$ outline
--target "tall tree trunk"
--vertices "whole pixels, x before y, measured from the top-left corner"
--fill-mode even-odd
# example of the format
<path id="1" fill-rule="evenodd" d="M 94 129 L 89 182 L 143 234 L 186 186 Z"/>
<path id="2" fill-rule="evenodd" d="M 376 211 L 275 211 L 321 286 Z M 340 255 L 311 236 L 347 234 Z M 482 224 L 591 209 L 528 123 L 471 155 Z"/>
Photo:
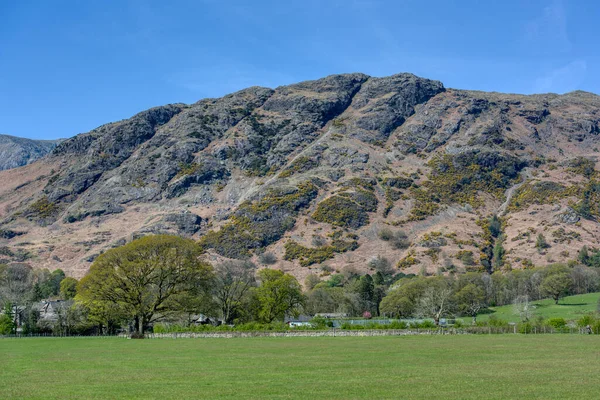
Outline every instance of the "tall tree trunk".
<path id="1" fill-rule="evenodd" d="M 143 336 L 144 332 L 144 319 L 143 317 L 139 317 L 138 320 L 138 334 L 141 336 Z"/>

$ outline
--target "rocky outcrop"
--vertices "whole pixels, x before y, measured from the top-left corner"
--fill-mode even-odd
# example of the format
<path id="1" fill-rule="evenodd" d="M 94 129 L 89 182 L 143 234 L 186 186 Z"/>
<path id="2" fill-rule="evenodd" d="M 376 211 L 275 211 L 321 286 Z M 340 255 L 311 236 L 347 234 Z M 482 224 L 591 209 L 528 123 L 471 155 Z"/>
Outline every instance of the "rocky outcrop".
<path id="1" fill-rule="evenodd" d="M 202 218 L 197 215 L 190 212 L 181 212 L 177 213 L 173 213 L 167 214 L 161 217 L 160 221 L 141 229 L 136 236 L 139 236 L 145 234 L 166 234 L 177 235 L 186 237 L 190 237 L 196 233 L 201 228 Z"/>
<path id="2" fill-rule="evenodd" d="M 501 210 L 506 252 L 505 261 L 515 268 L 522 264 L 566 261 L 582 244 L 597 248 L 596 222 L 600 216 L 600 192 L 596 163 L 600 156 L 600 97 L 587 93 L 525 96 L 446 89 L 441 83 L 405 73 L 379 79 L 362 74 L 341 74 L 272 89 L 253 87 L 219 98 L 153 108 L 122 121 L 110 123 L 63 142 L 37 162 L 15 170 L 0 172 L 0 246 L 12 254 L 28 254 L 27 262 L 44 269 L 59 266 L 77 276 L 83 275 L 98 253 L 144 234 L 168 233 L 197 239 L 209 259 L 254 258 L 265 251 L 274 254 L 284 268 L 301 277 L 321 263 L 322 271 L 341 270 L 347 265 L 365 271 L 372 256 L 382 255 L 409 274 L 424 268 L 432 272 L 481 268 L 477 256 L 486 246 L 485 220 Z M 531 246 L 537 233 L 550 234 L 568 225 L 582 240 L 553 244 L 543 257 Z M 455 265 L 466 253 L 474 255 L 472 263 Z"/>
<path id="3" fill-rule="evenodd" d="M 5 170 L 15 168 L 29 164 L 45 156 L 53 150 L 62 140 L 35 140 L 5 135 L 0 135 L 0 170 Z"/>

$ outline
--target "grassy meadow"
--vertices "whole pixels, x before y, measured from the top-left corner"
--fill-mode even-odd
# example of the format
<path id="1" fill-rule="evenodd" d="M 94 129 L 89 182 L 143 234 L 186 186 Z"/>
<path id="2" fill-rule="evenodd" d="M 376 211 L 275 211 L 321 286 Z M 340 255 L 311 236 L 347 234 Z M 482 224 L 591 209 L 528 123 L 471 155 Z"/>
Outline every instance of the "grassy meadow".
<path id="1" fill-rule="evenodd" d="M 129 340 L 118 338 L 46 338 L 0 339 L 0 399 L 88 399 L 144 398 L 149 399 L 193 398 L 362 399 L 403 398 L 425 399 L 430 398 L 491 399 L 524 398 L 530 399 L 569 398 L 595 398 L 600 382 L 597 367 L 600 356 L 600 336 L 570 335 L 507 335 L 311 338 L 192 339 Z"/>
<path id="2" fill-rule="evenodd" d="M 566 297 L 560 300 L 559 304 L 555 304 L 553 299 L 546 299 L 531 302 L 535 307 L 533 314 L 534 318 L 541 316 L 545 319 L 556 318 L 563 318 L 568 321 L 575 321 L 587 314 L 595 312 L 597 310 L 600 293 L 597 292 Z M 520 316 L 515 313 L 514 306 L 509 305 L 498 307 L 491 307 L 492 314 L 481 314 L 476 318 L 480 321 L 486 321 L 492 315 L 496 316 L 498 319 L 505 320 L 509 322 L 520 322 Z M 470 324 L 470 318 L 462 318 L 465 322 Z"/>

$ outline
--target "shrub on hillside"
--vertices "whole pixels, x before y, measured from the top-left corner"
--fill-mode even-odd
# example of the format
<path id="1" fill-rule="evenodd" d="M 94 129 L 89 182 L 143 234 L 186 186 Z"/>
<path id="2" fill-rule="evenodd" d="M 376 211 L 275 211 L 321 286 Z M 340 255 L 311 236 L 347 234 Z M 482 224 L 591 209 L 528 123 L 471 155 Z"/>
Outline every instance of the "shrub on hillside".
<path id="1" fill-rule="evenodd" d="M 383 228 L 379 231 L 378 235 L 381 240 L 386 241 L 390 241 L 394 236 L 394 235 L 391 229 L 387 228 Z"/>
<path id="2" fill-rule="evenodd" d="M 408 238 L 408 235 L 403 231 L 397 231 L 394 235 L 390 242 L 393 248 L 400 250 L 402 250 L 407 249 L 410 245 L 411 244 Z"/>
<path id="3" fill-rule="evenodd" d="M 264 252 L 266 253 L 262 253 L 259 257 L 259 262 L 262 264 L 267 265 L 271 265 L 276 263 L 277 262 L 277 258 L 273 253 L 269 252 Z"/>

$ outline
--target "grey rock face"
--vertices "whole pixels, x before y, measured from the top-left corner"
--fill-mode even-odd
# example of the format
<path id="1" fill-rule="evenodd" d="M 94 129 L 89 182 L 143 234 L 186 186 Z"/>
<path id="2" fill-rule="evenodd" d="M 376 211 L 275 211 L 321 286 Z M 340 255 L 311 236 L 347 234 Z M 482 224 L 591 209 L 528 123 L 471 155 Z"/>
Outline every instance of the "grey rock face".
<path id="1" fill-rule="evenodd" d="M 566 211 L 563 213 L 557 215 L 556 218 L 558 222 L 561 222 L 567 224 L 573 224 L 577 223 L 580 219 L 580 218 L 576 212 L 576 211 L 569 207 L 568 207 Z"/>
<path id="2" fill-rule="evenodd" d="M 0 238 L 3 239 L 11 239 L 13 238 L 24 234 L 24 232 L 18 232 L 13 230 L 5 229 L 0 229 Z"/>
<path id="3" fill-rule="evenodd" d="M 371 78 L 360 88 L 351 107 L 364 114 L 354 122 L 354 126 L 350 128 L 352 136 L 366 142 L 373 143 L 387 139 L 392 132 L 414 113 L 415 106 L 425 102 L 437 94 L 445 90 L 440 82 L 423 79 L 411 74 L 400 74 L 389 77 L 383 78 Z"/>
<path id="4" fill-rule="evenodd" d="M 0 170 L 12 169 L 29 164 L 49 154 L 62 140 L 34 140 L 6 135 L 0 135 Z"/>
<path id="5" fill-rule="evenodd" d="M 338 168 L 344 166 L 358 164 L 367 163 L 369 158 L 369 154 L 360 152 L 354 149 L 350 149 L 346 147 L 342 147 L 336 148 L 330 150 L 327 155 L 327 162 L 330 166 Z"/>
<path id="6" fill-rule="evenodd" d="M 171 234 L 189 237 L 196 233 L 201 228 L 202 219 L 198 215 L 188 212 L 182 212 L 180 213 L 173 213 L 164 215 L 160 221 L 142 230 L 140 234 L 150 233 L 153 234 Z"/>

